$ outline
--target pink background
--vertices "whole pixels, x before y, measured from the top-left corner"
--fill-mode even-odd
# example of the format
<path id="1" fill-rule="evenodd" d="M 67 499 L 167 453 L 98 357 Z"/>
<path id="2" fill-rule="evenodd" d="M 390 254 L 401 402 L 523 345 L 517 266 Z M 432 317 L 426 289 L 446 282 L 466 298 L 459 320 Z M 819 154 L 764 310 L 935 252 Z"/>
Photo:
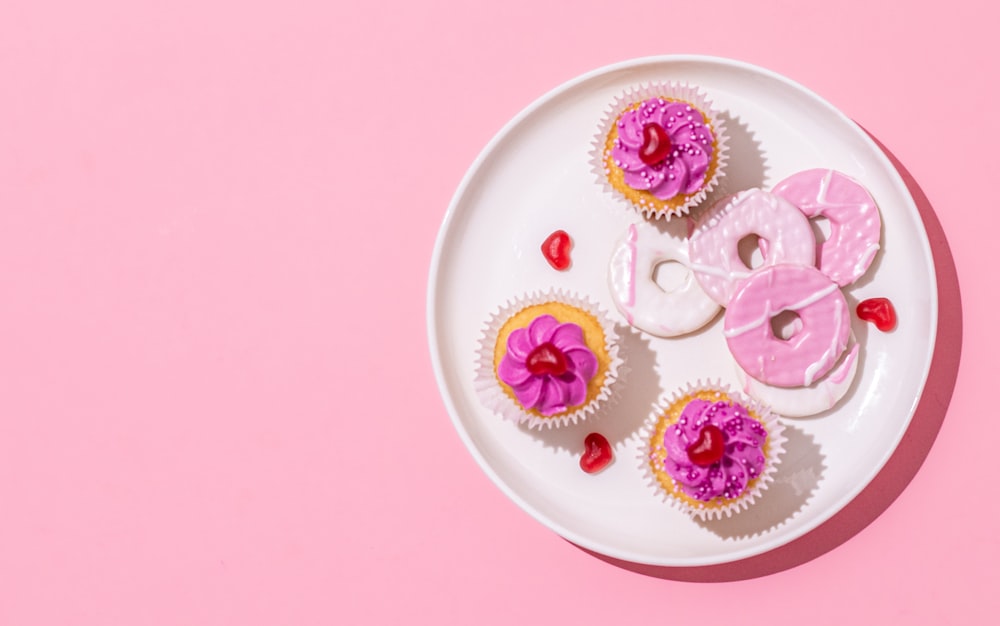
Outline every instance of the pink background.
<path id="1" fill-rule="evenodd" d="M 996 386 L 996 277 L 982 266 L 1000 224 L 990 166 L 1000 137 L 996 110 L 999 45 L 986 0 L 907 5 L 869 0 L 827 2 L 719 0 L 703 4 L 516 1 L 494 4 L 447 2 L 174 2 L 142 7 L 129 0 L 54 3 L 7 0 L 0 13 L 0 624 L 150 624 L 557 623 L 561 624 L 714 623 L 720 607 L 783 624 L 956 623 L 988 616 L 1000 607 L 996 521 L 1000 500 L 980 488 L 990 484 L 1000 421 L 980 411 Z M 666 570 L 607 562 L 559 538 L 504 498 L 461 444 L 436 389 L 426 340 L 425 291 L 433 243 L 447 204 L 469 164 L 504 123 L 544 92 L 586 71 L 636 56 L 694 52 L 736 58 L 778 71 L 818 92 L 870 131 L 908 171 L 934 246 L 943 299 L 934 382 L 900 452 L 855 503 L 817 531 L 774 553 L 731 566 Z"/>

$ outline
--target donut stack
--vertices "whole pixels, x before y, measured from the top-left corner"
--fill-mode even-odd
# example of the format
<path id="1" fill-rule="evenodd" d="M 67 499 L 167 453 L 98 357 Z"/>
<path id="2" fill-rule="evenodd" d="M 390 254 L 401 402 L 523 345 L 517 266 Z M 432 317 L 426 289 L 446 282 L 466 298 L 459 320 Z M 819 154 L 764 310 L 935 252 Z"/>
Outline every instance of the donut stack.
<path id="1" fill-rule="evenodd" d="M 874 199 L 863 186 L 842 173 L 822 168 L 795 173 L 769 191 L 750 189 L 720 200 L 694 222 L 686 241 L 651 232 L 632 227 L 613 253 L 608 279 L 616 305 L 634 327 L 659 336 L 676 336 L 696 330 L 715 317 L 706 313 L 710 307 L 725 307 L 723 332 L 745 392 L 772 407 L 776 412 L 791 418 L 814 414 L 832 408 L 849 389 L 857 369 L 858 345 L 852 336 L 850 311 L 842 290 L 865 274 L 879 250 L 881 220 Z M 683 263 L 696 278 L 667 294 L 651 283 L 652 267 L 666 260 Z M 755 236 L 763 262 L 750 269 L 740 256 L 740 242 Z M 809 218 L 826 218 L 831 233 L 818 244 Z M 671 311 L 697 303 L 699 314 L 686 316 L 683 326 Z"/>

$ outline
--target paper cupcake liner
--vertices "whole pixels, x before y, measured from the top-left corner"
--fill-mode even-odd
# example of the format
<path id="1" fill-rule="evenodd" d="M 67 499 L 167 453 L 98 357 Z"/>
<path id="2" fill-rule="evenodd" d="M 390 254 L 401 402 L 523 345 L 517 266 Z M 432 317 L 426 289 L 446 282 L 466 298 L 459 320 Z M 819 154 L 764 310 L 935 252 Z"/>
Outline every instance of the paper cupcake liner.
<path id="1" fill-rule="evenodd" d="M 559 427 L 580 422 L 590 416 L 613 398 L 613 389 L 620 380 L 625 371 L 619 353 L 619 337 L 608 315 L 588 298 L 559 289 L 525 294 L 503 304 L 488 320 L 481 336 L 477 353 L 474 386 L 481 401 L 486 407 L 505 418 L 518 423 L 526 423 L 530 428 Z M 509 318 L 526 307 L 550 303 L 557 302 L 580 309 L 595 318 L 603 331 L 605 341 L 604 348 L 609 360 L 603 383 L 599 390 L 589 402 L 564 413 L 547 416 L 526 409 L 506 392 L 496 374 L 494 367 L 494 352 L 500 330 Z"/>
<path id="2" fill-rule="evenodd" d="M 767 406 L 754 399 L 732 391 L 726 386 L 716 383 L 703 384 L 699 379 L 695 384 L 688 384 L 686 388 L 676 391 L 672 397 L 663 397 L 655 404 L 649 417 L 639 432 L 641 440 L 639 459 L 646 482 L 668 503 L 690 516 L 706 520 L 727 518 L 752 506 L 774 480 L 774 475 L 781 460 L 787 440 L 784 434 L 784 426 Z M 739 497 L 722 502 L 714 501 L 694 504 L 687 499 L 679 497 L 662 486 L 651 465 L 651 460 L 655 446 L 651 440 L 662 417 L 670 407 L 685 397 L 700 392 L 717 392 L 742 405 L 763 425 L 768 434 L 764 468 L 758 476 Z"/>
<path id="3" fill-rule="evenodd" d="M 593 141 L 590 156 L 591 168 L 603 190 L 631 206 L 649 219 L 671 218 L 688 214 L 691 209 L 701 203 L 719 184 L 724 175 L 729 156 L 729 140 L 724 121 L 703 92 L 687 83 L 673 83 L 652 82 L 648 84 L 631 87 L 613 101 L 598 124 L 598 131 Z M 647 204 L 634 201 L 609 182 L 609 170 L 604 156 L 608 136 L 620 116 L 627 108 L 640 101 L 659 97 L 686 102 L 701 111 L 711 126 L 715 137 L 715 167 L 699 191 L 686 197 L 685 201 L 677 206 L 668 208 L 659 208 L 649 200 Z"/>

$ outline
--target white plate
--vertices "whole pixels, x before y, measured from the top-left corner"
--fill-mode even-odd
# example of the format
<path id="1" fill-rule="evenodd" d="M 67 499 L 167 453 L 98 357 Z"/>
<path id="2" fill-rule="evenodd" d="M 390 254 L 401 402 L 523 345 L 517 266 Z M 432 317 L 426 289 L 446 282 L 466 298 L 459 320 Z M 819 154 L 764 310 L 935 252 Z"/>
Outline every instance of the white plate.
<path id="1" fill-rule="evenodd" d="M 850 502 L 878 473 L 899 443 L 916 408 L 929 369 L 936 333 L 937 297 L 934 268 L 927 237 L 913 199 L 888 159 L 857 125 L 811 91 L 775 73 L 736 61 L 694 56 L 645 58 L 600 69 L 564 84 L 532 104 L 501 130 L 473 163 L 447 211 L 434 251 L 428 290 L 428 331 L 435 373 L 449 413 L 467 448 L 496 485 L 529 514 L 568 540 L 593 551 L 632 562 L 670 566 L 706 565 L 738 560 L 776 548 L 814 529 Z M 774 484 L 753 508 L 723 522 L 695 522 L 661 501 L 642 478 L 636 432 L 656 398 L 701 378 L 737 385 L 721 331 L 721 316 L 702 332 L 682 339 L 661 339 L 629 333 L 609 298 L 605 271 L 614 241 L 638 216 L 601 191 L 588 166 L 588 150 L 603 109 L 624 88 L 647 81 L 688 81 L 701 87 L 728 117 L 733 141 L 726 188 L 769 187 L 794 171 L 818 167 L 836 168 L 862 182 L 878 201 L 883 220 L 883 248 L 868 274 L 845 291 L 850 304 L 875 295 L 891 298 L 901 321 L 891 334 L 855 320 L 854 329 L 864 349 L 855 386 L 834 410 L 810 419 L 790 420 L 788 450 Z M 538 432 L 514 425 L 483 409 L 473 387 L 475 350 L 482 326 L 490 313 L 510 297 L 557 286 L 590 296 L 610 312 L 623 332 L 630 373 L 613 414 L 568 428 Z M 597 475 L 584 474 L 577 466 L 584 436 L 596 429 L 615 444 L 616 462 Z M 574 239 L 572 269 L 560 273 L 549 267 L 538 249 L 550 232 L 562 228 Z"/>

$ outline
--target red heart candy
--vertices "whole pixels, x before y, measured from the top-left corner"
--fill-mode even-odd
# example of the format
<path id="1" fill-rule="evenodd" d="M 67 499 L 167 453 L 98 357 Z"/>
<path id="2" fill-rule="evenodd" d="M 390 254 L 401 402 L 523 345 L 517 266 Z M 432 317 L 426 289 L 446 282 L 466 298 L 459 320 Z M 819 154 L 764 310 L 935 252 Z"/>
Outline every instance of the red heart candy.
<path id="1" fill-rule="evenodd" d="M 568 234 L 562 230 L 557 230 L 546 238 L 541 247 L 542 253 L 550 265 L 554 268 L 561 271 L 568 269 L 571 263 L 570 250 L 572 246 L 572 242 Z"/>
<path id="2" fill-rule="evenodd" d="M 601 470 L 607 466 L 613 459 L 613 451 L 607 439 L 602 435 L 598 433 L 590 433 L 585 439 L 585 449 L 579 463 L 582 470 L 587 473 L 592 474 Z"/>
<path id="3" fill-rule="evenodd" d="M 672 148 L 669 137 L 665 129 L 659 123 L 651 122 L 644 125 L 642 131 L 643 139 L 639 154 L 641 160 L 648 165 L 654 165 L 663 161 L 669 154 Z"/>
<path id="4" fill-rule="evenodd" d="M 894 307 L 889 299 L 885 298 L 871 298 L 863 301 L 858 304 L 856 311 L 859 318 L 865 321 L 872 322 L 880 331 L 887 332 L 893 330 L 897 323 L 897 316 Z"/>
<path id="5" fill-rule="evenodd" d="M 686 451 L 691 462 L 702 467 L 707 467 L 717 462 L 723 457 L 725 450 L 725 436 L 721 429 L 711 424 L 703 426 L 696 441 L 687 447 Z"/>
<path id="6" fill-rule="evenodd" d="M 550 342 L 545 342 L 535 347 L 529 354 L 526 360 L 526 367 L 530 373 L 537 376 L 542 375 L 547 375 L 558 376 L 564 374 L 568 368 L 568 362 L 563 352 Z"/>

